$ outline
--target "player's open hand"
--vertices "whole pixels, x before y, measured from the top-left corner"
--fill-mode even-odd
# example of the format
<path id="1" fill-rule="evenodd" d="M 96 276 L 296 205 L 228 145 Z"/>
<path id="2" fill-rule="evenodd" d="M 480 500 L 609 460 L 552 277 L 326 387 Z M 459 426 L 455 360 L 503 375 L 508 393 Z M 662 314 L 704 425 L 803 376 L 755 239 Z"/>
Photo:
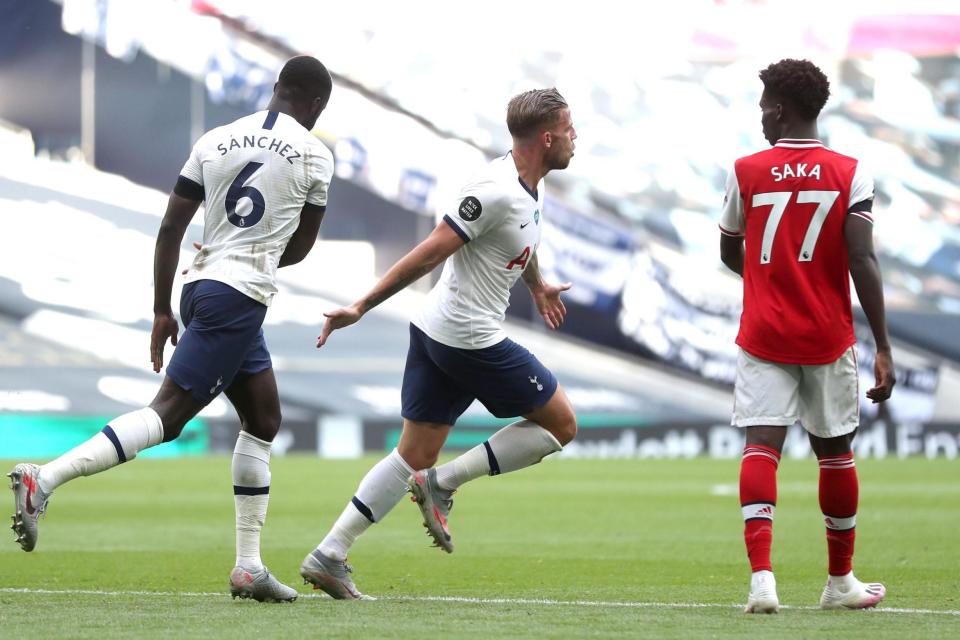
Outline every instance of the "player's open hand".
<path id="1" fill-rule="evenodd" d="M 335 330 L 343 328 L 356 323 L 363 315 L 355 304 L 350 306 L 337 309 L 328 313 L 324 313 L 326 320 L 317 341 L 317 348 L 321 347 L 325 344 L 331 333 Z"/>
<path id="2" fill-rule="evenodd" d="M 566 309 L 560 295 L 563 291 L 567 291 L 572 287 L 572 283 L 568 282 L 560 285 L 546 284 L 535 290 L 531 289 L 531 293 L 540 314 L 548 328 L 555 330 L 561 326 L 566 314 Z"/>
<path id="3" fill-rule="evenodd" d="M 874 402 L 875 404 L 886 400 L 891 396 L 893 388 L 896 382 L 895 372 L 891 353 L 888 351 L 880 351 L 876 353 L 875 366 L 875 374 L 876 386 L 866 392 L 866 396 Z"/>
<path id="4" fill-rule="evenodd" d="M 177 346 L 177 338 L 179 330 L 179 325 L 172 313 L 155 314 L 155 317 L 151 337 L 150 349 L 154 372 L 159 372 L 163 366 L 163 353 L 166 341 L 169 338 L 173 346 Z"/>

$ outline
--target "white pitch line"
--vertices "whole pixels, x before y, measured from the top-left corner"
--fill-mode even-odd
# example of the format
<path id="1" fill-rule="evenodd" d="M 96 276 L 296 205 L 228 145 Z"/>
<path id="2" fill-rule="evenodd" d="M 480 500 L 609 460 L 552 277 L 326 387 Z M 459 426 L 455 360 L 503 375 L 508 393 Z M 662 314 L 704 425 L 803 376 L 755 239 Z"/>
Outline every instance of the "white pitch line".
<path id="1" fill-rule="evenodd" d="M 741 609 L 743 604 L 664 602 L 600 601 L 509 598 L 486 598 L 451 596 L 385 596 L 376 599 L 389 601 L 443 602 L 488 605 L 525 605 L 657 609 L 699 609 L 708 608 Z M 62 595 L 122 596 L 180 597 L 197 598 L 208 597 L 225 598 L 229 595 L 224 592 L 179 592 L 128 590 L 122 591 L 67 589 L 0 588 L 0 593 L 13 594 Z M 880 613 L 936 615 L 960 616 L 960 610 L 942 610 L 878 607 L 871 610 Z M 796 610 L 821 610 L 815 606 L 781 605 L 781 609 Z M 330 599 L 325 595 L 300 593 L 299 598 Z"/>

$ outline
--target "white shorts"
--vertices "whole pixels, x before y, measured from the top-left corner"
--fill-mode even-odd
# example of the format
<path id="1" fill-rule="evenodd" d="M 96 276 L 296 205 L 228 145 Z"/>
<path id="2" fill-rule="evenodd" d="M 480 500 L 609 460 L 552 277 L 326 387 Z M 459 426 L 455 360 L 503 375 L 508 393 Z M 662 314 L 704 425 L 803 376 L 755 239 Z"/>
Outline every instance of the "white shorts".
<path id="1" fill-rule="evenodd" d="M 823 438 L 830 438 L 852 433 L 859 425 L 858 369 L 855 346 L 851 346 L 839 359 L 832 363 L 821 365 L 804 365 L 773 362 L 758 358 L 740 348 L 736 374 L 734 408 L 731 424 L 738 427 L 761 426 L 789 426 L 798 421 L 812 435 Z"/>

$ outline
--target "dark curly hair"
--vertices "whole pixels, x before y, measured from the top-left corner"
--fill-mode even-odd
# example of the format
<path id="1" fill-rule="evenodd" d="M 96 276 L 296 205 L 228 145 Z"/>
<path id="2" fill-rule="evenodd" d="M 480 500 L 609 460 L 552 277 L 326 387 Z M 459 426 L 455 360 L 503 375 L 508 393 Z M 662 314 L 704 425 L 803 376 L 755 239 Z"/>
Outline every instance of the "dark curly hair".
<path id="1" fill-rule="evenodd" d="M 322 99 L 325 106 L 329 99 L 332 88 L 332 77 L 324 65 L 314 57 L 303 55 L 291 58 L 285 64 L 280 72 L 277 87 L 278 91 L 287 98 L 301 102 L 308 102 L 318 97 Z"/>
<path id="2" fill-rule="evenodd" d="M 808 60 L 784 59 L 760 71 L 759 76 L 768 94 L 780 99 L 794 107 L 800 116 L 809 120 L 816 119 L 830 96 L 829 82 L 826 76 L 818 67 Z"/>

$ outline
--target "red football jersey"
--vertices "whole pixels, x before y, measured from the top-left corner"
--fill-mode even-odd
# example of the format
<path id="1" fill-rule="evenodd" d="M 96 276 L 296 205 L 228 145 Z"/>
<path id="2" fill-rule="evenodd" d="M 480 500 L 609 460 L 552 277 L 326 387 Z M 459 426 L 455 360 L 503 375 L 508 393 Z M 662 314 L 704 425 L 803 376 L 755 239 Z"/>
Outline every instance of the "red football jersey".
<path id="1" fill-rule="evenodd" d="M 849 285 L 848 256 L 844 233 L 846 215 L 857 215 L 872 222 L 873 181 L 862 170 L 857 160 L 825 148 L 819 140 L 781 140 L 770 149 L 737 160 L 727 182 L 727 192 L 720 226 L 723 234 L 745 237 L 743 310 L 736 344 L 757 357 L 771 361 L 800 364 L 825 364 L 835 361 L 855 342 Z"/>

